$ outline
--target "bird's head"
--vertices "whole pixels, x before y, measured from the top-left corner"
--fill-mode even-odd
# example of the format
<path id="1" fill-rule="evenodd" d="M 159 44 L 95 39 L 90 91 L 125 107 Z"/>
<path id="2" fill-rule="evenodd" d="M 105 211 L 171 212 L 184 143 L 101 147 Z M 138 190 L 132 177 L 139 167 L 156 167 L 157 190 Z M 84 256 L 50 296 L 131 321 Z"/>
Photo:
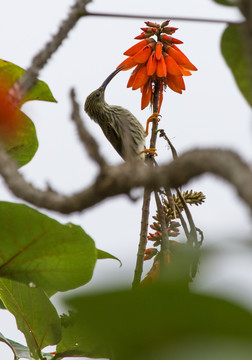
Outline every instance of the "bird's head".
<path id="1" fill-rule="evenodd" d="M 124 66 L 122 66 L 110 74 L 98 89 L 92 92 L 87 98 L 84 106 L 85 110 L 90 117 L 93 119 L 97 111 L 101 111 L 105 104 L 105 101 L 104 96 L 106 87 L 116 74 L 122 70 Z"/>

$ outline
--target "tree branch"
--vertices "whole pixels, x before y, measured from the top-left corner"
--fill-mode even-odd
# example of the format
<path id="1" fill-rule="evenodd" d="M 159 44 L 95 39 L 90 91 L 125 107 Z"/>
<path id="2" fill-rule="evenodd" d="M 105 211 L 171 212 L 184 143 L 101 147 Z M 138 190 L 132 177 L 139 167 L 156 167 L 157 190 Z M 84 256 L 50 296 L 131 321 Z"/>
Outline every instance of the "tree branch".
<path id="1" fill-rule="evenodd" d="M 83 190 L 68 196 L 61 194 L 51 190 L 43 191 L 26 182 L 24 178 L 19 172 L 16 164 L 0 145 L 0 172 L 10 190 L 18 197 L 36 206 L 56 211 L 67 214 L 89 208 L 108 198 L 116 196 L 120 194 L 127 194 L 134 188 L 145 186 L 150 189 L 157 189 L 163 186 L 167 186 L 175 188 L 184 185 L 190 180 L 206 173 L 211 173 L 216 175 L 233 185 L 241 199 L 252 209 L 252 173 L 249 167 L 236 153 L 227 150 L 213 149 L 198 149 L 186 152 L 177 159 L 168 164 L 157 167 L 146 166 L 140 162 L 132 163 L 129 164 L 125 163 L 115 166 L 109 166 L 104 173 L 98 175 L 92 185 Z"/>
<path id="2" fill-rule="evenodd" d="M 27 92 L 36 84 L 38 75 L 40 70 L 44 67 L 54 52 L 56 52 L 59 47 L 67 36 L 70 31 L 75 25 L 79 19 L 81 17 L 87 14 L 86 11 L 86 5 L 92 0 L 76 0 L 74 5 L 72 6 L 68 15 L 66 19 L 62 21 L 60 25 L 56 34 L 52 36 L 52 38 L 44 47 L 33 59 L 31 65 L 25 73 L 13 87 L 10 91 L 10 95 L 14 98 L 17 103 L 20 103 Z"/>
<path id="3" fill-rule="evenodd" d="M 98 144 L 93 136 L 89 133 L 82 120 L 80 116 L 79 106 L 77 102 L 76 102 L 74 89 L 72 89 L 70 93 L 70 95 L 72 103 L 72 119 L 76 125 L 81 142 L 85 147 L 91 159 L 96 162 L 99 166 L 101 171 L 108 165 L 106 161 L 99 151 L 99 147 Z"/>

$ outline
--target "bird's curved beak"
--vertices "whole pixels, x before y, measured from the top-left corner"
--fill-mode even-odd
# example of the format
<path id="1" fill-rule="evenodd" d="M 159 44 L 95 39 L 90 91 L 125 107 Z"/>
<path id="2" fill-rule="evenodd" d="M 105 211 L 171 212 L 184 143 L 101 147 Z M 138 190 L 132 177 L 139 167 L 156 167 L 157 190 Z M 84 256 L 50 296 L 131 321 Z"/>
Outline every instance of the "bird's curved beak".
<path id="1" fill-rule="evenodd" d="M 102 84 L 101 87 L 105 90 L 106 87 L 113 78 L 116 75 L 126 66 L 122 66 L 118 68 L 115 71 L 110 74 Z"/>

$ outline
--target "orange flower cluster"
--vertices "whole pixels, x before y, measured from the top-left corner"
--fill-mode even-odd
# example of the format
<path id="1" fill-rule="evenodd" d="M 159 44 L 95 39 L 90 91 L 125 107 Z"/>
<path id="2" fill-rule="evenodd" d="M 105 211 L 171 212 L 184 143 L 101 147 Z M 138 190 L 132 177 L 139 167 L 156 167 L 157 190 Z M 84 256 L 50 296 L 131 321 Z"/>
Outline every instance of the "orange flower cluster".
<path id="1" fill-rule="evenodd" d="M 20 128 L 20 119 L 19 115 L 18 110 L 13 104 L 9 98 L 8 93 L 8 89 L 3 82 L 2 84 L 1 82 L 0 95 L 0 140 L 3 141 L 8 141 L 14 138 L 17 134 Z"/>
<path id="2" fill-rule="evenodd" d="M 144 31 L 134 39 L 142 40 L 123 53 L 129 57 L 117 67 L 125 67 L 121 70 L 128 70 L 134 67 L 135 68 L 129 79 L 127 86 L 133 90 L 140 88 L 142 93 L 141 109 L 147 107 L 149 103 L 153 104 L 153 95 L 156 83 L 159 82 L 160 87 L 159 98 L 159 106 L 158 113 L 160 110 L 163 98 L 163 91 L 167 86 L 175 92 L 180 93 L 185 89 L 185 84 L 182 76 L 190 76 L 192 71 L 196 71 L 197 69 L 176 45 L 184 43 L 183 42 L 171 36 L 178 28 L 168 26 L 169 19 L 161 24 L 153 23 L 155 22 L 145 21 L 146 27 L 140 29 Z M 157 41 L 151 37 L 156 35 Z"/>

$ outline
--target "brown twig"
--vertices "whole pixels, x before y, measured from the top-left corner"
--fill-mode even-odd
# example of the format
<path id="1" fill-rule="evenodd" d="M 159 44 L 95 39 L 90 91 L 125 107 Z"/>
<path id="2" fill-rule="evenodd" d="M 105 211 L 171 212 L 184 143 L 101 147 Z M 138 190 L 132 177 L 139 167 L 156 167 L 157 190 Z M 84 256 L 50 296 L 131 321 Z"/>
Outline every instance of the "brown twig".
<path id="1" fill-rule="evenodd" d="M 172 152 L 173 159 L 177 159 L 178 157 L 177 152 L 175 148 L 170 140 L 167 136 L 164 130 L 162 129 L 160 130 L 160 134 L 159 136 L 164 138 L 167 142 Z"/>
<path id="2" fill-rule="evenodd" d="M 177 195 L 178 195 L 185 211 L 188 222 L 190 227 L 190 231 L 189 233 L 187 227 L 185 227 L 185 222 L 180 211 L 179 210 L 179 214 L 183 228 L 184 228 L 186 237 L 187 237 L 188 243 L 193 244 L 197 244 L 197 233 L 193 218 L 189 209 L 179 189 L 177 187 L 176 189 Z M 173 157 L 174 160 L 178 159 L 177 151 L 176 150 L 172 143 L 166 134 L 164 130 L 160 130 L 160 137 L 162 137 L 166 140 L 168 144 L 171 149 Z"/>
<path id="3" fill-rule="evenodd" d="M 176 203 L 175 207 L 176 205 L 176 209 L 179 215 L 179 216 L 181 223 L 182 226 L 187 239 L 189 240 L 190 238 L 190 234 L 185 220 L 178 205 Z"/>
<path id="4" fill-rule="evenodd" d="M 176 188 L 176 191 L 179 197 L 184 210 L 185 210 L 186 216 L 187 217 L 190 228 L 189 236 L 187 236 L 188 243 L 190 244 L 194 244 L 196 245 L 198 241 L 197 240 L 197 233 L 196 228 L 194 223 L 193 218 L 185 200 L 184 200 L 183 196 L 178 188 Z"/>
<path id="5" fill-rule="evenodd" d="M 167 228 L 167 224 L 165 218 L 164 210 L 163 209 L 162 204 L 157 191 L 154 191 L 157 208 L 159 222 L 161 226 L 162 237 L 161 246 L 161 252 L 163 253 L 169 251 L 169 237 Z M 163 260 L 163 258 L 161 255 L 161 260 Z M 163 261 L 160 262 L 163 263 Z"/>
<path id="6" fill-rule="evenodd" d="M 68 196 L 52 191 L 43 191 L 37 188 L 33 185 L 25 181 L 24 177 L 18 171 L 17 166 L 0 144 L 0 172 L 10 190 L 18 197 L 36 206 L 66 214 L 87 209 L 101 202 L 106 199 L 122 194 L 128 194 L 133 188 L 144 187 L 151 189 L 158 189 L 163 186 L 168 186 L 174 188 L 184 185 L 190 180 L 206 173 L 211 173 L 216 175 L 233 185 L 241 199 L 249 206 L 252 212 L 252 172 L 249 167 L 240 157 L 240 156 L 232 151 L 219 149 L 198 149 L 189 151 L 181 155 L 178 159 L 167 164 L 157 167 L 146 166 L 143 164 L 129 164 L 125 163 L 115 166 L 109 166 L 104 174 L 97 176 L 92 185 L 80 191 Z"/>
<path id="7" fill-rule="evenodd" d="M 73 88 L 70 93 L 70 95 L 72 103 L 72 119 L 76 125 L 78 132 L 78 134 L 82 144 L 84 145 L 91 159 L 99 165 L 101 171 L 106 167 L 108 166 L 107 162 L 101 154 L 99 150 L 99 148 L 98 144 L 95 139 L 89 132 L 85 126 L 80 116 L 79 106 L 75 98 L 75 92 Z"/>

